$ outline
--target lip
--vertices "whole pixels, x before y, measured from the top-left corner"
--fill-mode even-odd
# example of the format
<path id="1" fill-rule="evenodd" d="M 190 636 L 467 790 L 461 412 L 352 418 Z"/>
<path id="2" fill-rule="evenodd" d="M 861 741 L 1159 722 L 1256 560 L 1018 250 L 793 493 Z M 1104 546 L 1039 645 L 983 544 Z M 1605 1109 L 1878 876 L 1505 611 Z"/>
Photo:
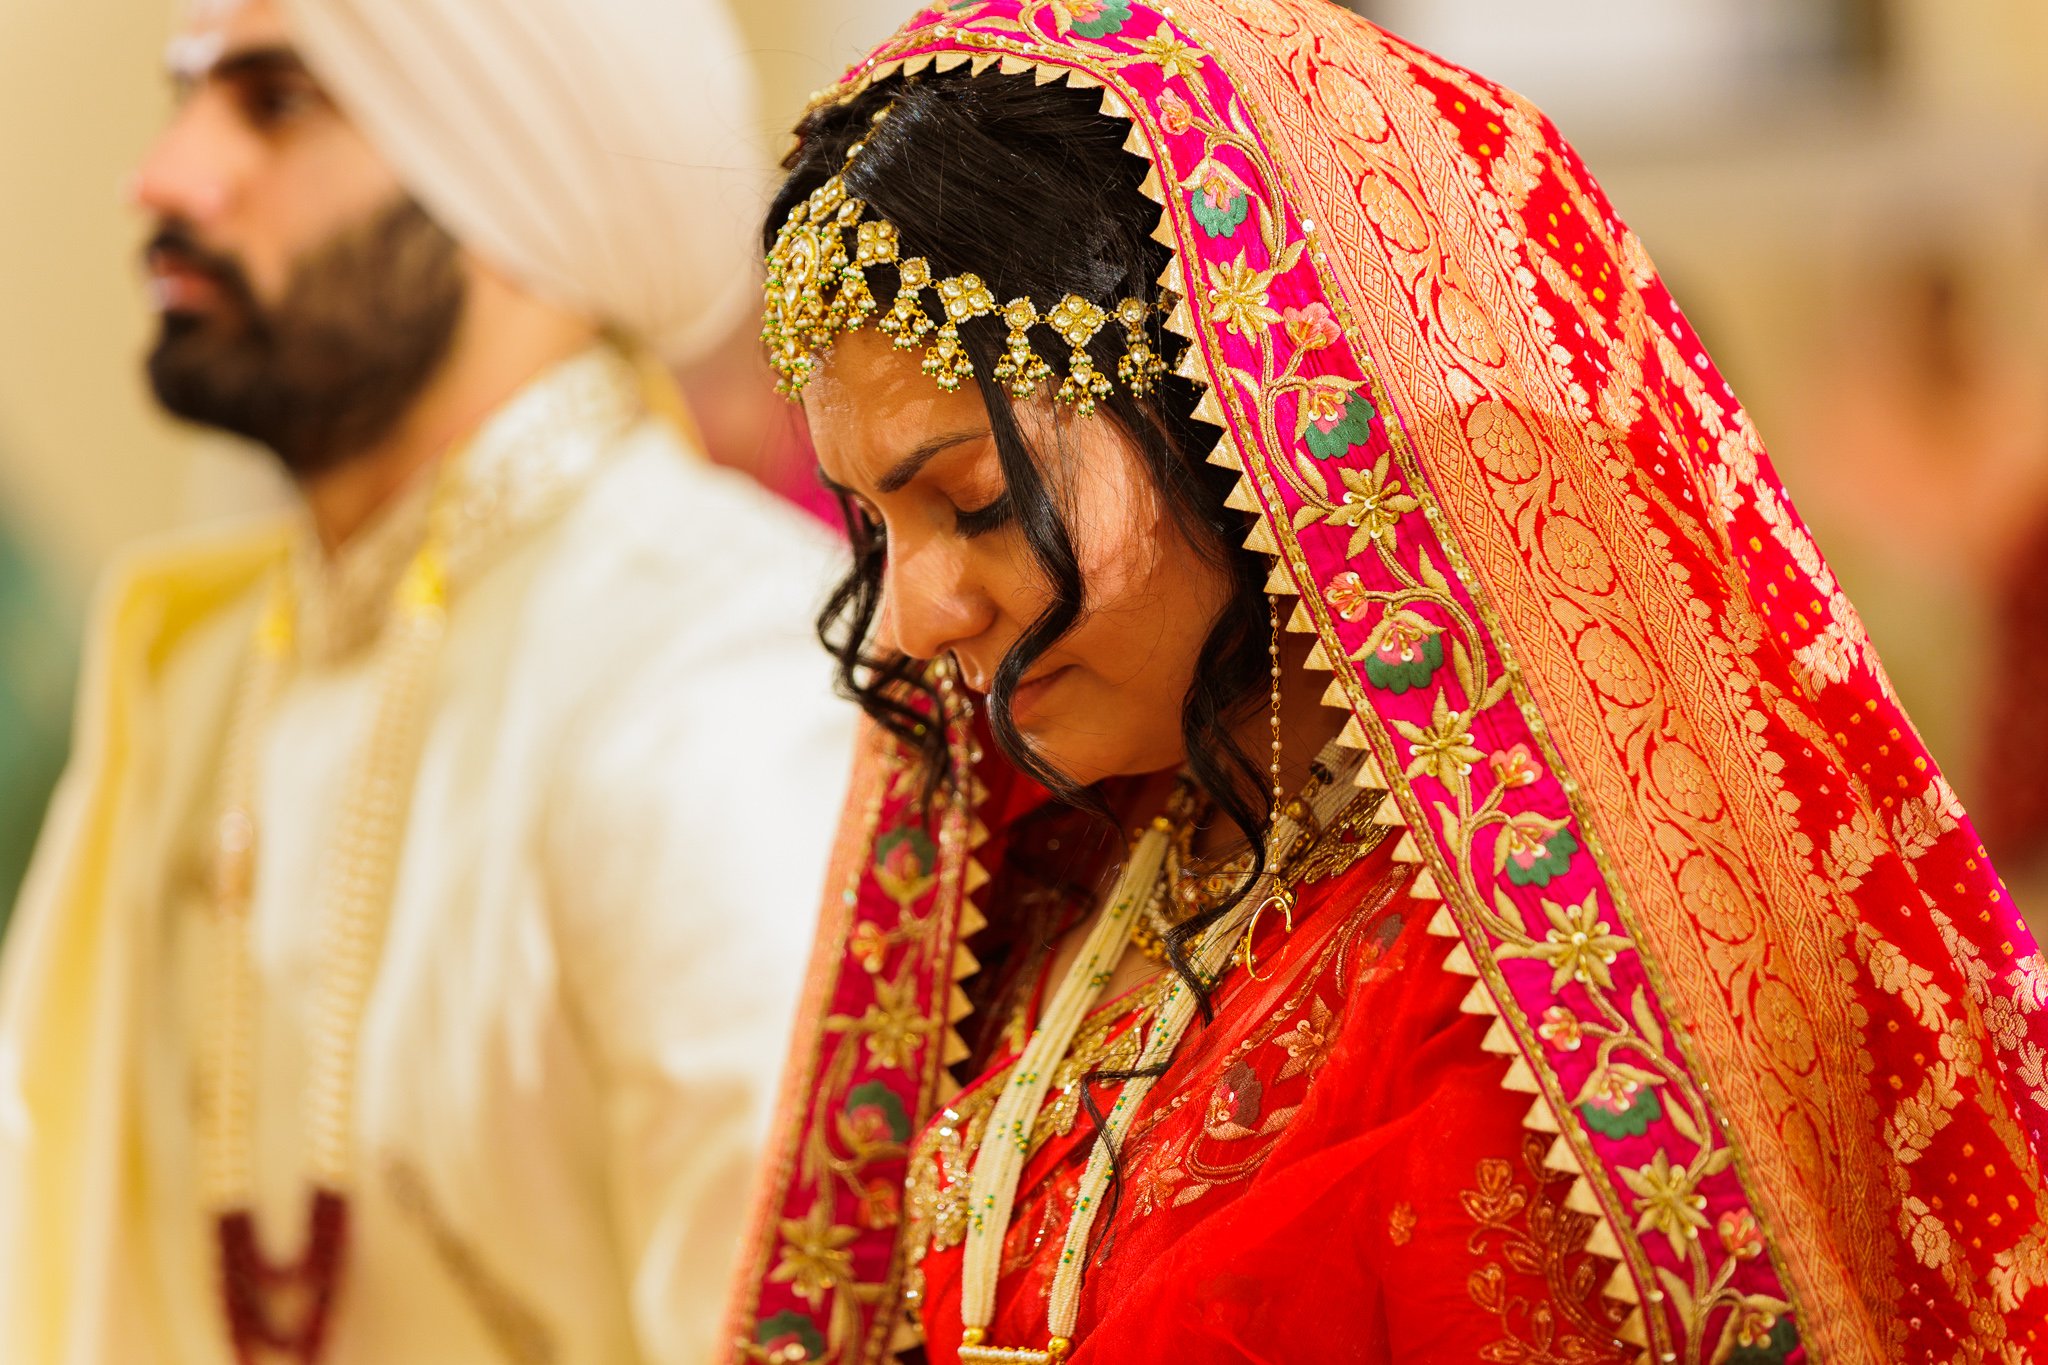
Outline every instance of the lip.
<path id="1" fill-rule="evenodd" d="M 1012 697 L 1012 714 L 1020 720 L 1027 713 L 1040 705 L 1053 687 L 1072 669 L 1073 665 L 1065 665 L 1019 685 Z"/>
<path id="2" fill-rule="evenodd" d="M 222 287 L 211 274 L 187 264 L 166 253 L 154 253 L 147 261 L 146 274 L 150 300 L 159 311 L 197 311 L 218 303 L 222 296 Z"/>

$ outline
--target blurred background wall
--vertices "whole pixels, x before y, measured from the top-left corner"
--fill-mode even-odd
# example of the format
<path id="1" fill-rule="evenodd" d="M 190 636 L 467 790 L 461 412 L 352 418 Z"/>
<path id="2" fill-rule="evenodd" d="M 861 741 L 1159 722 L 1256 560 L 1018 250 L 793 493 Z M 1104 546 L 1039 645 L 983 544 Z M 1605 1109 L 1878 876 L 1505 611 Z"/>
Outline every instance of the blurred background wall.
<path id="1" fill-rule="evenodd" d="M 1396 31 L 1521 90 L 1556 116 L 1646 243 L 1756 418 L 1795 497 L 1875 636 L 1908 707 L 1967 802 L 1990 826 L 2023 904 L 2048 905 L 2048 717 L 2037 754 L 2014 738 L 2048 702 L 2048 588 L 2048 515 L 2048 4 L 2041 0 L 1357 0 L 1356 7 Z M 121 207 L 121 184 L 167 107 L 158 61 L 174 0 L 0 0 L 0 476 L 0 904 L 4 904 L 63 737 L 64 699 L 88 587 L 118 546 L 141 535 L 277 495 L 266 466 L 224 442 L 179 431 L 152 414 L 136 374 L 148 326 L 132 266 L 141 226 Z M 776 151 L 804 98 L 908 12 L 910 0 L 747 0 L 735 6 L 762 79 L 761 123 Z M 727 443 L 779 440 L 740 422 Z M 731 371 L 752 372 L 752 355 L 738 342 Z"/>

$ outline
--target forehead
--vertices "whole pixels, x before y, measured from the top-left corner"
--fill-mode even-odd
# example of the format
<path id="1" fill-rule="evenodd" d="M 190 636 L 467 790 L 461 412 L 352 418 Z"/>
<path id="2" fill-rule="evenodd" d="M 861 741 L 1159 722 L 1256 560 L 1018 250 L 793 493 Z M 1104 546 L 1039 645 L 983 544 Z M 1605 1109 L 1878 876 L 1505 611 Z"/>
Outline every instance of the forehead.
<path id="1" fill-rule="evenodd" d="M 253 48 L 289 47 L 293 41 L 290 27 L 274 0 L 187 0 L 181 7 L 177 28 L 166 49 L 166 64 L 173 78 L 189 81 L 203 79 L 226 55 Z"/>
<path id="2" fill-rule="evenodd" d="M 933 436 L 987 427 L 988 413 L 977 386 L 970 383 L 949 394 L 921 371 L 919 351 L 899 351 L 881 334 L 865 329 L 841 335 L 820 358 L 820 366 L 802 392 L 803 405 L 820 460 L 835 479 L 861 487 L 917 446 Z"/>

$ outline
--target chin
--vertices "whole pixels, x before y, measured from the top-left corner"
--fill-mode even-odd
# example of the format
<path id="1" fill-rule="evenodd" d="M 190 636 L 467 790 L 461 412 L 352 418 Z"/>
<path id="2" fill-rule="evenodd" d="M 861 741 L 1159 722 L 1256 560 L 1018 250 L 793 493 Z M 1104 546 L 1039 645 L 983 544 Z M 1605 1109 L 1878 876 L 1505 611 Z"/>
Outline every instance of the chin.
<path id="1" fill-rule="evenodd" d="M 1088 787 L 1110 778 L 1146 775 L 1178 767 L 1184 759 L 1177 735 L 1170 746 L 1136 746 L 1102 743 L 1103 736 L 1071 736 L 1063 743 L 1056 730 L 1048 736 L 1040 726 L 1022 727 L 1022 732 L 1033 744 L 1040 761 L 1079 787 Z"/>

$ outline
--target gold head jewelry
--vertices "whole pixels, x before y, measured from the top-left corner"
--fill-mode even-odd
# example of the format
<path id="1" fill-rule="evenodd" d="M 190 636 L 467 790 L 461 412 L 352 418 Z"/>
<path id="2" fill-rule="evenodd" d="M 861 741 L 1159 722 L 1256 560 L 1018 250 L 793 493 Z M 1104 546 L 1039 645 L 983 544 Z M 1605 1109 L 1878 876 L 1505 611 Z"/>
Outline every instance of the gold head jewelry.
<path id="1" fill-rule="evenodd" d="M 1121 299 L 1111 310 L 1073 293 L 1044 308 L 1026 296 L 998 304 L 988 285 L 974 272 L 936 279 L 926 258 L 902 255 L 899 229 L 846 192 L 844 170 L 866 146 L 865 137 L 850 148 L 841 170 L 791 209 L 767 257 L 762 338 L 778 377 L 777 390 L 792 399 L 806 386 L 823 352 L 840 336 L 873 323 L 900 351 L 925 347 L 921 368 L 941 389 L 952 393 L 975 374 L 958 328 L 976 318 L 998 314 L 1007 329 L 1007 348 L 990 375 L 1019 401 L 1046 392 L 1084 417 L 1114 392 L 1113 380 L 1099 369 L 1087 347 L 1112 319 L 1122 325 L 1124 349 L 1115 376 L 1134 397 L 1154 393 L 1167 369 L 1147 334 L 1154 306 L 1137 297 Z M 1068 349 L 1066 372 L 1055 386 L 1056 371 L 1034 343 L 1030 332 L 1040 326 L 1056 335 Z M 871 291 L 868 270 L 894 266 L 898 287 L 886 310 Z M 937 318 L 925 308 L 928 294 L 938 300 Z"/>

